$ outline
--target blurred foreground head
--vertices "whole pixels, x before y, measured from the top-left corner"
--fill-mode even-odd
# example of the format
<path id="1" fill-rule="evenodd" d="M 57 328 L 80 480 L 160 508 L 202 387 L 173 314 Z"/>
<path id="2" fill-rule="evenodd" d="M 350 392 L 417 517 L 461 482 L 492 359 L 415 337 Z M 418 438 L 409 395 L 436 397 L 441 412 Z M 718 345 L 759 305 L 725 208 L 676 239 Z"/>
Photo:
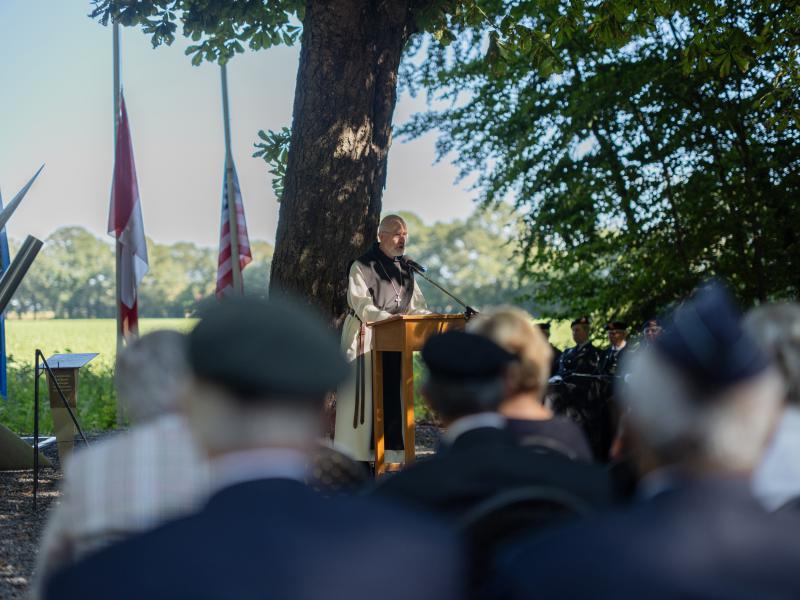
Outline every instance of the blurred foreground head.
<path id="1" fill-rule="evenodd" d="M 431 337 L 422 349 L 422 357 L 428 368 L 428 377 L 423 387 L 423 393 L 431 407 L 446 426 L 461 417 L 484 412 L 495 412 L 506 396 L 508 367 L 516 360 L 514 356 L 484 336 L 458 331 L 454 331 Z"/>
<path id="2" fill-rule="evenodd" d="M 189 336 L 189 361 L 195 378 L 187 409 L 192 430 L 209 455 L 268 446 L 304 447 L 312 443 L 319 433 L 325 394 L 333 390 L 347 376 L 348 370 L 337 341 L 318 316 L 296 302 L 290 303 L 287 299 L 269 301 L 248 297 L 230 298 L 208 310 Z"/>
<path id="3" fill-rule="evenodd" d="M 767 356 L 741 326 L 739 311 L 726 289 L 718 283 L 700 289 L 691 300 L 676 310 L 667 329 L 653 343 L 630 356 L 627 369 L 631 374 L 631 381 L 618 389 L 621 402 L 629 411 L 629 417 L 640 456 L 650 463 L 647 467 L 675 464 L 691 469 L 748 472 L 754 468 L 764 450 L 782 403 L 781 381 Z"/>
<path id="4" fill-rule="evenodd" d="M 773 358 L 784 379 L 786 401 L 796 407 L 800 407 L 800 305 L 793 303 L 778 303 L 759 306 L 748 312 L 744 320 L 744 326 L 747 331 Z"/>
<path id="5" fill-rule="evenodd" d="M 512 368 L 509 373 L 508 392 L 510 396 L 525 393 L 531 393 L 541 398 L 546 388 L 552 361 L 552 350 L 540 326 L 534 325 L 529 314 L 523 310 L 512 306 L 502 306 L 482 313 L 470 320 L 467 326 L 467 331 L 486 337 L 508 352 L 517 357 L 516 368 Z"/>
<path id="6" fill-rule="evenodd" d="M 146 334 L 123 348 L 117 358 L 115 372 L 115 385 L 119 401 L 126 407 L 126 411 L 133 423 L 140 423 L 176 411 L 186 390 L 190 374 L 186 351 L 187 340 L 185 335 L 174 331 L 161 330 Z"/>

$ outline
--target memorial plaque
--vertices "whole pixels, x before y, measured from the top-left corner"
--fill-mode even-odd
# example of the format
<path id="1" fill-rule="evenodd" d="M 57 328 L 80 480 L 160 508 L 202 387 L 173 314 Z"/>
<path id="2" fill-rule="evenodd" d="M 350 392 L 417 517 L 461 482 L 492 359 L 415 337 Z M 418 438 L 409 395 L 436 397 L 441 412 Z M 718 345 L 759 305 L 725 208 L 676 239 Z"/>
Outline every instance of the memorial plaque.
<path id="1" fill-rule="evenodd" d="M 47 359 L 47 363 L 52 373 L 45 371 L 47 378 L 50 404 L 60 460 L 63 462 L 73 448 L 76 429 L 67 409 L 64 405 L 64 398 L 74 414 L 77 409 L 77 397 L 79 369 L 89 363 L 99 353 L 77 353 L 75 354 L 56 354 Z M 58 387 L 65 396 L 62 400 Z M 39 367 L 44 370 L 44 363 Z"/>

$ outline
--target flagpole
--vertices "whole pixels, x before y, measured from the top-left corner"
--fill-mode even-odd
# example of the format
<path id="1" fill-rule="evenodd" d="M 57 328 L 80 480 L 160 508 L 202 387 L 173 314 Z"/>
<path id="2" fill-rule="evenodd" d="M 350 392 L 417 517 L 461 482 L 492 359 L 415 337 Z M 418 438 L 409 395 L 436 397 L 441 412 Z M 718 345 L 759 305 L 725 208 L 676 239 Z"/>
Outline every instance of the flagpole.
<path id="1" fill-rule="evenodd" d="M 229 224 L 231 255 L 231 266 L 234 295 L 242 294 L 243 289 L 241 268 L 239 258 L 238 215 L 237 216 L 233 174 L 234 169 L 231 146 L 231 138 L 226 64 L 221 64 L 221 78 L 226 160 L 225 158 L 226 185 L 229 215 Z"/>
<path id="2" fill-rule="evenodd" d="M 113 108 L 114 138 L 114 154 L 116 158 L 117 132 L 119 123 L 120 105 L 120 62 L 119 39 L 119 26 L 117 22 L 112 22 L 113 38 Z M 115 242 L 115 301 L 116 323 L 116 348 L 118 356 L 123 347 L 121 304 L 121 266 L 122 250 L 120 240 L 116 237 Z M 121 402 L 117 401 L 117 407 L 116 415 L 118 427 L 122 427 L 124 423 L 124 409 Z"/>

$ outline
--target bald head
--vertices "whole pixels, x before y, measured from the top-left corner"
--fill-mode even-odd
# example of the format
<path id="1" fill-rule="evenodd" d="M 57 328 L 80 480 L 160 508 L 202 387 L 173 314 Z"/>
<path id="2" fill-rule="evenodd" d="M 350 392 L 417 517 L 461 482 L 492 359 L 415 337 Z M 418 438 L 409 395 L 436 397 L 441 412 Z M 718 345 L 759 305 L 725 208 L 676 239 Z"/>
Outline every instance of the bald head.
<path id="1" fill-rule="evenodd" d="M 382 251 L 388 256 L 393 258 L 398 256 L 402 256 L 405 252 L 405 248 L 408 238 L 408 232 L 406 222 L 398 215 L 391 214 L 384 217 L 379 224 L 378 236 L 379 246 Z"/>

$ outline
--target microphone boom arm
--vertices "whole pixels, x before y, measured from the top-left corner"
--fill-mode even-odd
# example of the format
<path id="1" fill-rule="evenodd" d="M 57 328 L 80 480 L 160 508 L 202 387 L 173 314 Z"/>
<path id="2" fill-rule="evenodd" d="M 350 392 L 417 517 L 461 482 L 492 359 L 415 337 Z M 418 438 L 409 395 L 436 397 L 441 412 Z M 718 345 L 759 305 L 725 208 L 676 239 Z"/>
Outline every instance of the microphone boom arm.
<path id="1" fill-rule="evenodd" d="M 451 298 L 464 308 L 467 316 L 470 317 L 478 313 L 478 311 L 468 305 L 428 276 L 415 265 L 410 265 L 413 270 L 431 284 Z"/>

